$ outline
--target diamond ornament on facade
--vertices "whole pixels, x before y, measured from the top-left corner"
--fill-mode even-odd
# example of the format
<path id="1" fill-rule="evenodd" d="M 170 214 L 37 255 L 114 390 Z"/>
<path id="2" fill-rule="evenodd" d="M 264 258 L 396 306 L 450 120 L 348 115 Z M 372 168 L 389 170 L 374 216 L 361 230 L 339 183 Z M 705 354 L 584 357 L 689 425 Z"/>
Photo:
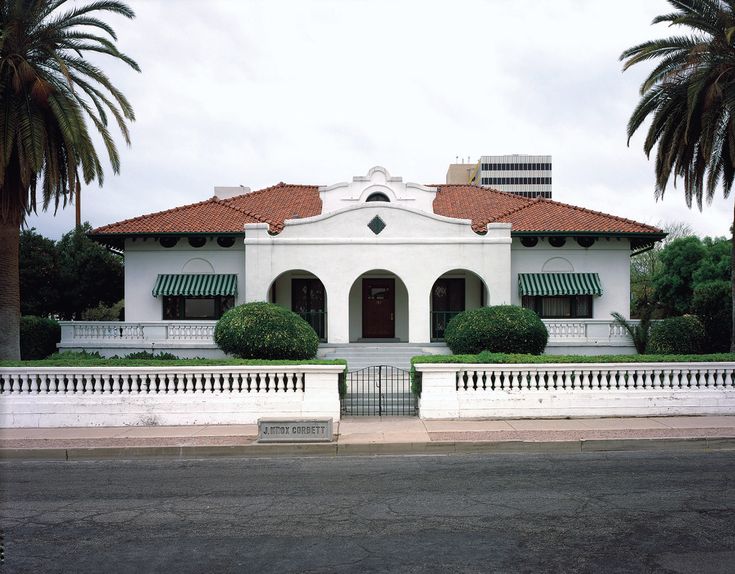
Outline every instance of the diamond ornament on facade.
<path id="1" fill-rule="evenodd" d="M 380 233 L 386 226 L 385 222 L 378 216 L 376 215 L 368 224 L 369 229 L 376 235 Z"/>

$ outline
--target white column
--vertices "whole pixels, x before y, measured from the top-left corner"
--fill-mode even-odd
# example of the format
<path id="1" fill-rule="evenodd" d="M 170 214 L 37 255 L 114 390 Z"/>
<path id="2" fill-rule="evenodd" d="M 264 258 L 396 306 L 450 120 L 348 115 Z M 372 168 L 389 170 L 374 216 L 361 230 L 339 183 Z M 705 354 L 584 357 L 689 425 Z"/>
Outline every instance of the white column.
<path id="1" fill-rule="evenodd" d="M 422 374 L 422 390 L 419 402 L 419 416 L 423 419 L 455 419 L 460 417 L 458 394 L 456 387 L 456 379 L 457 365 L 449 365 L 417 364 L 415 369 Z"/>
<path id="2" fill-rule="evenodd" d="M 409 305 L 409 343 L 427 343 L 431 341 L 430 326 L 430 291 L 432 286 L 425 283 L 416 281 L 407 283 L 406 287 L 408 291 Z"/>
<path id="3" fill-rule="evenodd" d="M 331 417 L 335 423 L 340 420 L 340 404 L 338 386 L 339 367 L 333 367 L 329 366 L 318 372 L 309 371 L 305 373 L 305 389 L 301 417 Z"/>
<path id="4" fill-rule="evenodd" d="M 350 286 L 345 283 L 338 280 L 334 280 L 327 283 L 323 280 L 327 294 L 326 300 L 327 308 L 327 342 L 336 344 L 349 343 L 349 294 Z"/>
<path id="5" fill-rule="evenodd" d="M 245 224 L 245 284 L 240 289 L 244 292 L 239 294 L 238 298 L 244 302 L 267 301 L 268 289 L 271 283 L 275 278 L 272 274 L 272 256 L 273 246 L 269 241 L 268 224 L 263 223 Z M 264 242 L 258 244 L 259 240 Z"/>

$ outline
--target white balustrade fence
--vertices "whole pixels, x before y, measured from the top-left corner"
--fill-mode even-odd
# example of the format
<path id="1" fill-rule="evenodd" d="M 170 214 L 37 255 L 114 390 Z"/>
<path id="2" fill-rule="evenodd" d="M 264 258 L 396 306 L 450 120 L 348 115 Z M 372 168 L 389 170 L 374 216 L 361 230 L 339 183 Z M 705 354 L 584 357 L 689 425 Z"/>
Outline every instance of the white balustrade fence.
<path id="1" fill-rule="evenodd" d="M 420 401 L 421 418 L 474 418 L 590 416 L 647 416 L 681 414 L 691 415 L 714 414 L 735 414 L 735 363 L 582 363 L 578 364 L 523 364 L 515 365 L 417 364 L 416 369 L 422 376 L 422 393 Z"/>
<path id="2" fill-rule="evenodd" d="M 214 343 L 215 321 L 158 321 L 136 322 L 98 321 L 60 321 L 62 333 L 59 350 L 85 350 L 99 352 L 104 356 L 121 355 L 140 351 L 159 352 L 166 351 L 181 357 L 221 357 L 225 356 Z M 610 320 L 586 319 L 552 319 L 544 321 L 549 332 L 549 345 L 546 352 L 572 354 L 627 353 L 636 352 L 624 327 Z"/>
<path id="3" fill-rule="evenodd" d="M 83 350 L 99 353 L 103 356 L 123 355 L 143 351 L 155 353 L 162 352 L 170 352 L 181 357 L 200 357 L 217 358 L 225 356 L 214 343 L 214 332 L 216 321 L 159 321 L 137 322 L 99 321 L 61 321 L 61 340 L 59 346 L 59 351 L 74 350 Z"/>
<path id="4" fill-rule="evenodd" d="M 338 377 L 344 368 L 339 365 L 295 365 L 291 366 L 175 367 L 90 367 L 0 368 L 0 427 L 35 427 L 209 424 L 253 424 L 261 417 L 330 417 L 339 421 Z"/>

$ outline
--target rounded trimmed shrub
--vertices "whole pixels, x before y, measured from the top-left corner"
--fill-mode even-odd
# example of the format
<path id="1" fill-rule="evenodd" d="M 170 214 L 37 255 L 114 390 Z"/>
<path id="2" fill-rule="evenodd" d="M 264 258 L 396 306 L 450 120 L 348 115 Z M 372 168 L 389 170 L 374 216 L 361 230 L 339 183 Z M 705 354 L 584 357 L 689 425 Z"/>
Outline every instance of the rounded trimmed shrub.
<path id="1" fill-rule="evenodd" d="M 217 345 L 226 353 L 242 358 L 265 359 L 289 359 L 298 360 L 315 358 L 319 342 L 318 336 L 312 327 L 296 313 L 275 304 L 262 302 L 256 302 L 237 306 L 225 313 L 216 324 L 214 338 Z"/>
<path id="2" fill-rule="evenodd" d="M 696 354 L 701 352 L 705 337 L 705 331 L 702 322 L 695 315 L 686 315 L 678 317 L 671 317 L 655 322 L 651 328 L 647 350 L 648 354 Z"/>
<path id="3" fill-rule="evenodd" d="M 548 332 L 544 324 L 534 311 L 517 306 L 509 305 L 490 306 L 461 312 L 451 320 L 445 329 L 445 341 L 454 354 L 476 354 L 482 351 L 505 353 L 542 354 L 548 341 Z"/>
<path id="4" fill-rule="evenodd" d="M 36 360 L 43 359 L 57 352 L 57 344 L 60 340 L 61 336 L 61 330 L 57 320 L 35 316 L 22 316 L 20 322 L 20 351 L 22 360 Z"/>

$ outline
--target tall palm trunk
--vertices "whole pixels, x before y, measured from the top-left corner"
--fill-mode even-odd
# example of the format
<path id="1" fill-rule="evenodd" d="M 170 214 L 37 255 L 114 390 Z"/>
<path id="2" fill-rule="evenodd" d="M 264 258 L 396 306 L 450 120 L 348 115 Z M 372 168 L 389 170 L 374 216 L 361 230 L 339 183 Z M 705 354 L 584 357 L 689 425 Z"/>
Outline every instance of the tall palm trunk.
<path id="1" fill-rule="evenodd" d="M 20 298 L 19 275 L 19 225 L 0 216 L 0 360 L 20 360 Z"/>
<path id="2" fill-rule="evenodd" d="M 733 211 L 733 224 L 731 230 L 731 290 L 732 296 L 731 339 L 730 352 L 735 354 L 735 205 Z"/>

